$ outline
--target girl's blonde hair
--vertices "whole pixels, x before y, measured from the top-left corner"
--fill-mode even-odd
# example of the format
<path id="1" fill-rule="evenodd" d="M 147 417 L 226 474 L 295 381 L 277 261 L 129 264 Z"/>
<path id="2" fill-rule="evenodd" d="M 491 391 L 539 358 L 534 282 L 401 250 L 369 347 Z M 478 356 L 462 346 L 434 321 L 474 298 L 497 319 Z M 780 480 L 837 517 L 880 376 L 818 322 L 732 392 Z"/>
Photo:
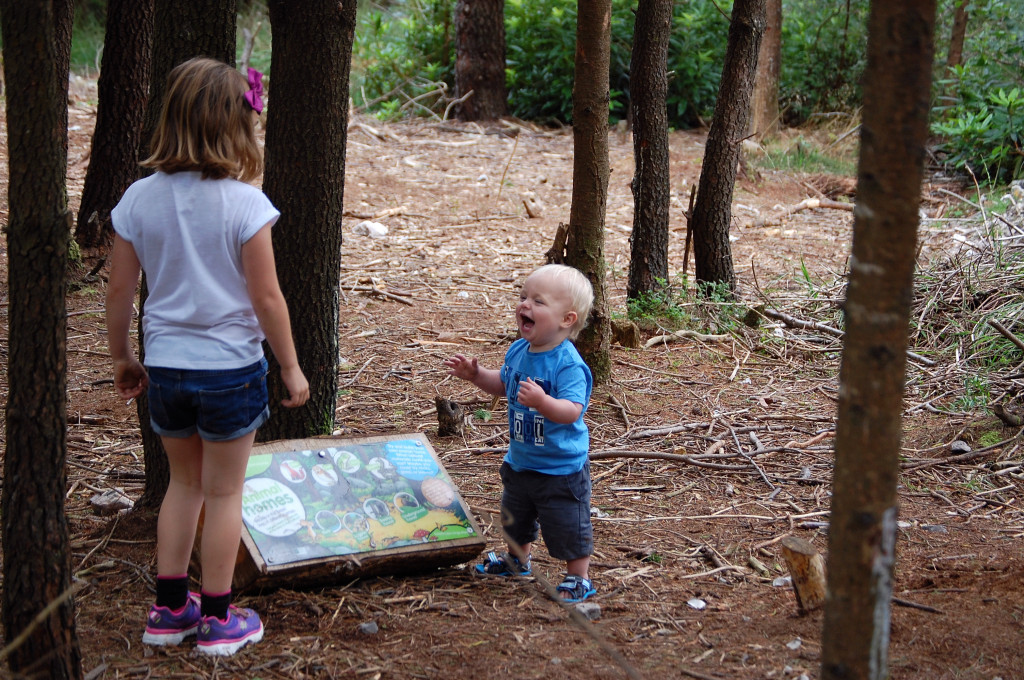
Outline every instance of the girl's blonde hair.
<path id="1" fill-rule="evenodd" d="M 577 313 L 577 319 L 570 331 L 570 339 L 576 339 L 580 333 L 587 325 L 594 299 L 593 288 L 588 278 L 580 271 L 572 267 L 556 264 L 549 264 L 540 267 L 530 274 L 530 278 L 537 276 L 548 277 L 562 285 L 570 300 L 571 310 Z"/>
<path id="2" fill-rule="evenodd" d="M 256 140 L 251 108 L 244 98 L 249 86 L 245 77 L 234 68 L 220 61 L 199 57 L 176 66 L 169 74 L 166 94 L 159 121 L 151 142 L 151 155 L 140 164 L 170 174 L 182 171 L 200 171 L 204 179 L 234 178 L 246 182 L 256 179 L 262 171 L 262 153 Z"/>

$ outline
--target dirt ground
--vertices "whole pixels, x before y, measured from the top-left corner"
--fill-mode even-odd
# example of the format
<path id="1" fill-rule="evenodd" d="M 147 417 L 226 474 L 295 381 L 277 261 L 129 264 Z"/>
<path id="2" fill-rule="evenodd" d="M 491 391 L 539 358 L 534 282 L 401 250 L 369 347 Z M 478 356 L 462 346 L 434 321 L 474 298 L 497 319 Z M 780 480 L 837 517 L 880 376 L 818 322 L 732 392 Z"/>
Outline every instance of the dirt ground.
<path id="1" fill-rule="evenodd" d="M 155 571 L 153 529 L 130 516 L 94 516 L 88 501 L 98 492 L 117 487 L 135 499 L 141 491 L 141 446 L 135 410 L 117 399 L 110 384 L 100 280 L 76 284 L 69 298 L 69 504 L 75 569 L 88 583 L 75 600 L 87 678 L 627 678 L 623 663 L 645 678 L 819 678 L 822 612 L 799 616 L 778 543 L 791 534 L 826 550 L 839 348 L 834 339 L 771 322 L 718 340 L 683 339 L 644 349 L 613 347 L 613 379 L 596 388 L 587 417 L 592 439 L 596 548 L 591 571 L 600 613 L 588 635 L 535 583 L 476 578 L 467 564 L 420 575 L 339 581 L 325 588 L 266 590 L 239 598 L 265 617 L 266 640 L 226 660 L 210 661 L 188 646 L 156 651 L 140 644 Z M 490 420 L 472 419 L 464 437 L 438 438 L 434 396 L 460 400 L 470 412 L 491 407 L 480 392 L 447 376 L 441 360 L 452 352 L 471 353 L 496 366 L 514 329 L 513 300 L 525 275 L 542 262 L 559 222 L 567 222 L 571 197 L 572 132 L 511 123 L 488 128 L 435 121 L 388 124 L 357 117 L 349 133 L 342 262 L 337 427 L 342 436 L 425 433 L 496 550 L 502 545 L 494 523 L 501 488 L 497 473 L 506 437 L 504 404 L 497 404 Z M 981 432 L 1016 435 L 991 416 L 957 413 L 950 407 L 957 395 L 928 391 L 945 367 L 910 362 L 890 658 L 891 678 L 992 680 L 1024 677 L 1024 606 L 1019 469 L 1001 463 L 1021 456 L 1009 443 L 968 461 L 946 462 L 954 438 L 977 448 Z M 777 223 L 771 217 L 807 198 L 840 195 L 850 180 L 761 171 L 741 175 L 734 203 L 733 254 L 743 298 L 800 317 L 839 304 L 853 217 L 845 210 L 804 209 Z M 632 210 L 632 147 L 628 133 L 612 131 L 606 250 L 611 311 L 623 316 Z M 673 200 L 670 253 L 672 274 L 683 268 L 685 202 L 699 172 L 704 141 L 701 132 L 674 132 L 671 138 Z M 95 99 L 87 83 L 79 85 L 71 110 L 70 192 L 75 205 L 85 176 Z M 945 223 L 925 220 L 921 261 L 940 256 L 951 242 Z M 952 200 L 933 183 L 926 192 L 925 217 L 938 217 Z M 557 583 L 560 567 L 538 542 L 534 572 Z M 383 238 L 357 234 L 367 219 L 388 228 Z M 523 198 L 532 199 L 539 216 L 528 217 Z M 677 454 L 675 459 L 644 458 L 642 454 Z M 772 452 L 744 457 L 763 446 Z"/>

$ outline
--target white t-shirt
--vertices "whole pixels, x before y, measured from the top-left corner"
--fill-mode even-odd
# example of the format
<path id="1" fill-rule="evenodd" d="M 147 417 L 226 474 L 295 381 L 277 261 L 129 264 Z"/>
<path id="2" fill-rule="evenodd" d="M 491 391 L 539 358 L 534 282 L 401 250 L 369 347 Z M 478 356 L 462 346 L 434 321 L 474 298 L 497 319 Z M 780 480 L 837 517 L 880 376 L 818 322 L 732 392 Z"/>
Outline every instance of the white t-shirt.
<path id="1" fill-rule="evenodd" d="M 263 227 L 276 222 L 280 213 L 259 189 L 234 179 L 202 180 L 199 172 L 157 173 L 131 184 L 111 214 L 114 231 L 133 246 L 146 275 L 148 290 L 143 319 L 146 366 L 203 370 L 240 368 L 256 362 L 263 356 L 261 342 L 264 338 L 250 300 L 241 261 L 241 247 Z"/>

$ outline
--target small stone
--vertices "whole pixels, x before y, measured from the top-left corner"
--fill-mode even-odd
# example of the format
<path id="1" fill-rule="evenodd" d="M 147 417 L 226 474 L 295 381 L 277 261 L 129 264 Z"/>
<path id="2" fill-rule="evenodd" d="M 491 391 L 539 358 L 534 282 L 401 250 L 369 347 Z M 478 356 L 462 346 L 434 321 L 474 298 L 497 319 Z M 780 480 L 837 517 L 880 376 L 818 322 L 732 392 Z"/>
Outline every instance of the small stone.
<path id="1" fill-rule="evenodd" d="M 580 602 L 575 605 L 576 610 L 589 620 L 593 621 L 598 620 L 601 616 L 601 609 L 599 604 L 591 602 Z"/>
<path id="2" fill-rule="evenodd" d="M 358 626 L 358 632 L 367 635 L 374 635 L 378 633 L 379 629 L 378 624 L 374 621 L 367 622 L 361 623 Z"/>
<path id="3" fill-rule="evenodd" d="M 921 527 L 923 530 L 934 533 L 948 533 L 947 527 L 940 525 L 922 524 Z"/>
<path id="4" fill-rule="evenodd" d="M 957 455 L 961 454 L 968 453 L 972 450 L 970 446 L 965 442 L 961 440 L 955 440 L 951 443 L 950 447 L 952 454 Z"/>
<path id="5" fill-rule="evenodd" d="M 93 510 L 94 514 L 101 516 L 111 515 L 133 506 L 133 501 L 118 489 L 109 489 L 91 497 L 90 504 Z"/>

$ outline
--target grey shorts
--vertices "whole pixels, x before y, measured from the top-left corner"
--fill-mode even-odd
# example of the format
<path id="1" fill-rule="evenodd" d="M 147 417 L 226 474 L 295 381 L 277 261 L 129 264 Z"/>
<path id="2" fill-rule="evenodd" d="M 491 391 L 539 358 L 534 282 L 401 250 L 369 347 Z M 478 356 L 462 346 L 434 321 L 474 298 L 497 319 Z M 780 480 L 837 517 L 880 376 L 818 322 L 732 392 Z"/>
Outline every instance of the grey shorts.
<path id="1" fill-rule="evenodd" d="M 532 471 L 514 471 L 508 463 L 503 462 L 500 471 L 503 488 L 501 504 L 505 529 L 513 541 L 521 545 L 534 542 L 541 532 L 549 554 L 556 559 L 568 561 L 590 556 L 593 551 L 593 528 L 590 513 L 591 485 L 589 463 L 576 473 L 565 475 L 549 475 Z"/>

